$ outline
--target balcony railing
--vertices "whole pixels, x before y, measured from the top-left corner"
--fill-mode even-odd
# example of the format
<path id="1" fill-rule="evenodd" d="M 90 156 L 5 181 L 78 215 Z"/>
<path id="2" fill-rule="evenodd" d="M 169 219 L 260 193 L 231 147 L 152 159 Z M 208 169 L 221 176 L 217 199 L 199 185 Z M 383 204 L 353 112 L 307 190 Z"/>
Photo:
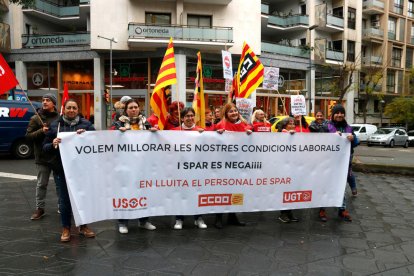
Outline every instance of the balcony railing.
<path id="1" fill-rule="evenodd" d="M 199 27 L 195 26 L 173 25 L 149 25 L 142 23 L 130 23 L 128 26 L 129 39 L 140 38 L 163 38 L 167 39 L 171 37 L 176 40 L 184 40 L 197 41 L 212 42 L 233 43 L 233 29 L 230 27 Z"/>
<path id="2" fill-rule="evenodd" d="M 401 5 L 396 5 L 396 3 L 393 7 L 393 12 L 398 14 L 402 14 L 403 12 L 403 6 Z"/>
<path id="3" fill-rule="evenodd" d="M 344 53 L 341 51 L 339 51 L 327 49 L 326 52 L 326 59 L 339 61 L 343 62 L 344 60 Z"/>
<path id="4" fill-rule="evenodd" d="M 414 37 L 411 37 L 410 42 L 410 44 L 414 44 Z"/>
<path id="5" fill-rule="evenodd" d="M 38 11 L 58 17 L 66 17 L 79 16 L 79 6 L 65 6 L 59 5 L 53 2 L 45 0 L 35 0 L 35 4 L 33 8 L 34 9 Z"/>
<path id="6" fill-rule="evenodd" d="M 262 52 L 266 52 L 271 53 L 298 57 L 305 58 L 309 59 L 310 56 L 309 51 L 303 48 L 299 47 L 289 46 L 272 43 L 264 42 L 261 43 L 261 48 Z"/>
<path id="7" fill-rule="evenodd" d="M 396 33 L 392 32 L 388 32 L 388 39 L 395 40 L 396 40 Z"/>
<path id="8" fill-rule="evenodd" d="M 288 27 L 300 25 L 309 25 L 309 17 L 306 15 L 296 15 L 280 16 L 270 15 L 267 23 L 283 27 Z"/>
<path id="9" fill-rule="evenodd" d="M 410 8 L 407 12 L 408 17 L 414 18 L 414 10 L 410 10 Z"/>
<path id="10" fill-rule="evenodd" d="M 365 36 L 369 36 L 367 37 L 374 36 L 382 38 L 384 37 L 384 33 L 383 29 L 377 28 L 366 28 L 368 29 L 363 29 L 362 33 L 364 37 Z"/>
<path id="11" fill-rule="evenodd" d="M 363 2 L 363 9 L 376 8 L 381 9 L 383 10 L 385 6 L 384 2 L 377 0 L 368 0 Z"/>
<path id="12" fill-rule="evenodd" d="M 344 26 L 344 19 L 333 15 L 331 14 L 327 14 L 327 24 L 343 28 Z"/>
<path id="13" fill-rule="evenodd" d="M 90 0 L 80 0 L 80 5 L 89 5 L 90 4 Z"/>
<path id="14" fill-rule="evenodd" d="M 22 35 L 22 48 L 47 47 L 56 47 L 69 46 L 86 45 L 90 45 L 90 33 L 60 33 L 58 34 L 41 34 L 43 35 L 38 34 Z"/>
<path id="15" fill-rule="evenodd" d="M 371 55 L 370 57 L 363 57 L 362 60 L 364 65 L 380 65 L 382 64 L 382 60 L 383 60 L 381 56 L 375 56 Z"/>
<path id="16" fill-rule="evenodd" d="M 262 2 L 261 7 L 261 13 L 265 14 L 269 14 L 269 5 L 267 4 L 263 4 Z"/>

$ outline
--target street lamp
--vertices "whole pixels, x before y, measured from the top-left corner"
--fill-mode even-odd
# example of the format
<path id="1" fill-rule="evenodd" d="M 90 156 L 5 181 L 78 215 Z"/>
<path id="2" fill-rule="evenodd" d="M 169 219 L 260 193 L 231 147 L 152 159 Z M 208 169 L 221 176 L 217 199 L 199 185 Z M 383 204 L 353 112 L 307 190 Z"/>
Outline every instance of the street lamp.
<path id="1" fill-rule="evenodd" d="M 384 109 L 385 102 L 386 101 L 382 100 L 379 102 L 380 118 L 380 127 L 382 127 L 383 115 L 383 107 Z"/>
<path id="2" fill-rule="evenodd" d="M 309 69 L 308 88 L 308 102 L 309 110 L 308 115 L 311 116 L 312 108 L 312 94 L 311 90 L 312 86 L 311 84 L 312 78 L 312 48 L 311 44 L 312 38 L 311 31 L 316 28 L 320 26 L 316 24 L 314 25 L 313 25 L 308 28 L 309 40 Z"/>
<path id="3" fill-rule="evenodd" d="M 110 111 L 111 113 L 113 109 L 112 96 L 112 80 L 113 76 L 112 61 L 112 42 L 116 43 L 119 41 L 115 38 L 109 38 L 98 35 L 97 37 L 100 38 L 107 40 L 110 42 L 110 78 L 110 94 L 109 92 L 110 99 L 109 105 L 110 109 Z"/>

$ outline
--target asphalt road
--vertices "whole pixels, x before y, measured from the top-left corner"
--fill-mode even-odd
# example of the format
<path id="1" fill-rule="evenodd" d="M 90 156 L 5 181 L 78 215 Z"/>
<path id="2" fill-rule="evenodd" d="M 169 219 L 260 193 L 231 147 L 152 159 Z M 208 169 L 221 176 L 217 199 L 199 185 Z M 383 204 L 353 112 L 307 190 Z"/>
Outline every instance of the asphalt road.
<path id="1" fill-rule="evenodd" d="M 401 166 L 414 167 L 414 147 L 404 148 L 403 147 L 387 148 L 379 146 L 373 147 L 368 147 L 364 144 L 362 144 L 355 149 L 354 157 L 354 161 L 359 162 L 366 164 L 391 165 L 389 166 Z"/>

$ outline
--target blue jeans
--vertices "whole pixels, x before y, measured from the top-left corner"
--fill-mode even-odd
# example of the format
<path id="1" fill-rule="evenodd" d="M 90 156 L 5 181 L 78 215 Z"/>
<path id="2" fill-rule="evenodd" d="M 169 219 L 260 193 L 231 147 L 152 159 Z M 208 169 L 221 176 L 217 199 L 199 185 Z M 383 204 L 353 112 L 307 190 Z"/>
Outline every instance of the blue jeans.
<path id="1" fill-rule="evenodd" d="M 63 227 L 71 227 L 71 221 L 72 211 L 66 182 L 64 172 L 54 172 L 53 174 L 54 178 L 57 188 L 59 191 L 59 209 L 61 218 L 61 222 Z"/>

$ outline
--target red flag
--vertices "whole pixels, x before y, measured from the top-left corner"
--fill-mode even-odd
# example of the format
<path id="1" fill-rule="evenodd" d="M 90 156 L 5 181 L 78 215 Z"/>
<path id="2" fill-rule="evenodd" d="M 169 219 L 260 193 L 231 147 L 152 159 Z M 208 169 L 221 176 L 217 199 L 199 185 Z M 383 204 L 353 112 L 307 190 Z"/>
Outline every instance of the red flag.
<path id="1" fill-rule="evenodd" d="M 16 86 L 18 82 L 16 78 L 11 69 L 1 54 L 0 55 L 0 96 Z"/>
<path id="2" fill-rule="evenodd" d="M 67 83 L 64 83 L 64 88 L 62 100 L 61 112 L 61 116 L 63 114 L 63 110 L 65 102 L 69 99 L 69 96 L 68 87 Z"/>

